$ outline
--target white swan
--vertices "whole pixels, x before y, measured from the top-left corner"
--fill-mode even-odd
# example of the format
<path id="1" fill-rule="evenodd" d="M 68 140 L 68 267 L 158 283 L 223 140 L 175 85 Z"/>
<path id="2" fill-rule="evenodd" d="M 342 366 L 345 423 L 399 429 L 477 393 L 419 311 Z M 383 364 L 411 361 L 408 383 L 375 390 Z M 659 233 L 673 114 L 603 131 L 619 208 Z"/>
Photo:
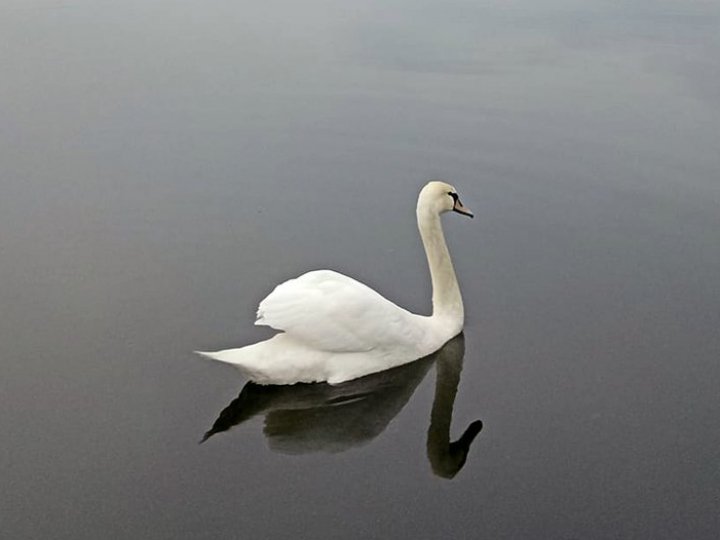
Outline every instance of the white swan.
<path id="1" fill-rule="evenodd" d="M 453 211 L 472 217 L 472 213 L 461 203 L 455 188 L 445 182 L 431 181 L 420 191 L 416 211 L 418 226 L 427 257 L 432 281 L 432 315 L 424 316 L 413 314 L 389 301 L 365 285 L 349 277 L 330 270 L 312 271 L 278 285 L 258 306 L 256 325 L 269 326 L 282 332 L 267 340 L 240 348 L 200 354 L 216 360 L 235 365 L 257 384 L 293 384 L 301 382 L 325 382 L 336 384 L 394 367 L 430 355 L 463 330 L 464 312 L 460 291 L 443 233 L 440 217 L 442 213 Z"/>

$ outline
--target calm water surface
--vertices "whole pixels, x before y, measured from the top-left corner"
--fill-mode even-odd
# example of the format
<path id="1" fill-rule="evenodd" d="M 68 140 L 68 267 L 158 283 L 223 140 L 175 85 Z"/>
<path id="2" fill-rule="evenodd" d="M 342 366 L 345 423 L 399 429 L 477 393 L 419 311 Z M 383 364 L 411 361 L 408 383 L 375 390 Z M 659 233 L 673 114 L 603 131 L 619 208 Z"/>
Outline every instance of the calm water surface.
<path id="1" fill-rule="evenodd" d="M 0 434 L 2 536 L 8 538 L 716 538 L 720 529 L 720 150 L 720 4 L 712 1 L 517 1 L 263 2 L 0 0 Z M 414 221 L 415 195 L 425 181 L 437 176 L 455 183 L 477 219 L 446 216 L 445 227 L 463 289 L 467 316 L 464 338 L 423 362 L 347 386 L 268 390 L 250 386 L 233 368 L 198 359 L 191 351 L 236 346 L 265 338 L 269 333 L 252 325 L 256 305 L 279 281 L 322 266 L 353 275 L 410 310 L 429 311 L 429 279 Z"/>

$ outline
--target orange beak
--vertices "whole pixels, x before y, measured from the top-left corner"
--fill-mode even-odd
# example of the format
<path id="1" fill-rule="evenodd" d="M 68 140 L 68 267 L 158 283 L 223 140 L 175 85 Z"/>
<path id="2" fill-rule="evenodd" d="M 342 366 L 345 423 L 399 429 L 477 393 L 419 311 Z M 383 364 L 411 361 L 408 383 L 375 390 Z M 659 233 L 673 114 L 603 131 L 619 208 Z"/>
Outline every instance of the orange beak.
<path id="1" fill-rule="evenodd" d="M 471 210 L 464 206 L 461 201 L 457 197 L 454 202 L 453 211 L 470 217 L 471 218 L 475 217 Z"/>

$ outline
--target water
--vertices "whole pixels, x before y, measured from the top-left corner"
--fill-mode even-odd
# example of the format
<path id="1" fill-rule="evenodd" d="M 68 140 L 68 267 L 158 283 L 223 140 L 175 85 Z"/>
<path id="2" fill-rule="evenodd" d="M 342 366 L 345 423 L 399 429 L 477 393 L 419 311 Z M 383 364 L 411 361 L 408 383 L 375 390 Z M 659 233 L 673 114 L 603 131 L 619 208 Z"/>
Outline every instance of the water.
<path id="1" fill-rule="evenodd" d="M 716 538 L 720 525 L 720 437 L 716 423 L 720 410 L 720 211 L 720 71 L 720 5 L 711 1 L 369 2 L 351 6 L 330 2 L 244 2 L 3 0 L 0 4 L 0 163 L 0 297 L 2 537 L 11 538 Z M 425 181 L 438 176 L 454 183 L 477 219 L 446 216 L 445 227 L 464 295 L 467 317 L 462 348 L 343 390 L 310 389 L 307 395 L 249 388 L 252 417 L 233 426 L 220 416 L 247 383 L 232 368 L 198 359 L 190 351 L 242 345 L 270 335 L 252 324 L 255 306 L 277 283 L 309 269 L 327 267 L 352 275 L 410 310 L 429 311 L 429 281 L 413 216 L 416 193 Z M 217 419 L 222 432 L 197 445 Z M 244 420 L 231 406 L 224 419 Z"/>

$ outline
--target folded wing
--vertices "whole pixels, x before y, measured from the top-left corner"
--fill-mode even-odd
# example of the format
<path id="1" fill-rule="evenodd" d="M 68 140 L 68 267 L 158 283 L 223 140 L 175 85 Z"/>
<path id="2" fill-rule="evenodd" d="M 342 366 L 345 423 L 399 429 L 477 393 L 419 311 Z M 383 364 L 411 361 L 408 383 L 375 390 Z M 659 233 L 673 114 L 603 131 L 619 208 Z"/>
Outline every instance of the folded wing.
<path id="1" fill-rule="evenodd" d="M 362 352 L 379 348 L 410 347 L 415 346 L 422 340 L 423 324 L 418 324 L 424 317 L 412 314 L 389 301 L 365 285 L 351 278 L 330 270 L 320 270 L 307 273 L 278 285 L 259 305 L 256 324 L 267 326 L 286 332 L 290 336 L 318 349 L 336 352 Z"/>

